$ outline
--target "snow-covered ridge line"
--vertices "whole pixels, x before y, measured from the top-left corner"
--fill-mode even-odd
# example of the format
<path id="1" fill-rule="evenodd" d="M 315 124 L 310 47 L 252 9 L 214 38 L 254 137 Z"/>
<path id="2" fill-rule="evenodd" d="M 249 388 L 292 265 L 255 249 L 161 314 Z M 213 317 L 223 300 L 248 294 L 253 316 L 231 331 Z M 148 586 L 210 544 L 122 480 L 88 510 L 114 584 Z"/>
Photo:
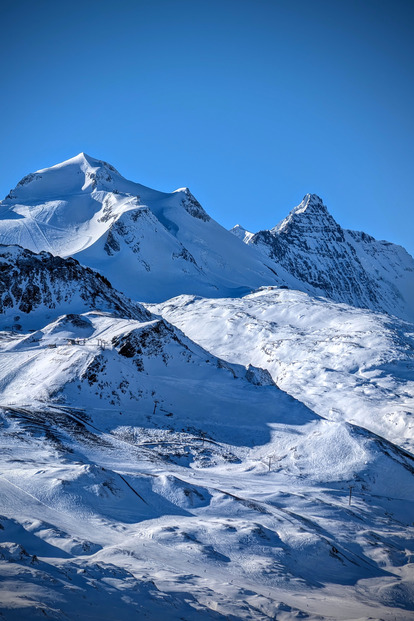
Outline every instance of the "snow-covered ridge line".
<path id="1" fill-rule="evenodd" d="M 186 187 L 167 193 L 154 190 L 126 179 L 110 164 L 82 153 L 62 163 L 27 175 L 0 205 L 0 243 L 21 245 L 36 252 L 44 250 L 60 256 L 75 256 L 84 265 L 90 266 L 106 276 L 118 290 L 135 299 L 150 302 L 158 302 L 179 294 L 194 294 L 212 297 L 238 297 L 261 286 L 282 285 L 356 306 L 393 314 L 414 321 L 414 260 L 400 246 L 378 241 L 366 234 L 343 230 L 334 220 L 320 197 L 310 193 L 273 229 L 251 233 L 238 225 L 228 232 L 212 219 Z"/>
<path id="2" fill-rule="evenodd" d="M 414 322 L 414 260 L 401 246 L 378 240 L 365 233 L 345 230 L 334 220 L 321 198 L 314 194 L 307 194 L 299 205 L 292 210 L 281 222 L 271 229 L 243 236 L 243 242 L 260 250 L 265 258 L 272 261 L 296 279 L 296 285 L 292 287 L 355 306 L 392 314 Z M 241 238 L 240 233 L 232 229 Z"/>
<path id="3" fill-rule="evenodd" d="M 170 193 L 160 192 L 123 178 L 111 165 L 83 154 L 79 155 L 62 163 L 26 176 L 0 205 L 0 243 L 21 245 L 36 252 L 44 250 L 60 256 L 74 256 L 84 265 L 90 266 L 106 276 L 118 290 L 135 299 L 151 301 L 159 301 L 180 293 L 196 293 L 206 295 L 240 295 L 263 283 L 276 284 L 282 281 L 261 260 L 259 253 L 244 245 L 210 217 L 186 187 Z"/>

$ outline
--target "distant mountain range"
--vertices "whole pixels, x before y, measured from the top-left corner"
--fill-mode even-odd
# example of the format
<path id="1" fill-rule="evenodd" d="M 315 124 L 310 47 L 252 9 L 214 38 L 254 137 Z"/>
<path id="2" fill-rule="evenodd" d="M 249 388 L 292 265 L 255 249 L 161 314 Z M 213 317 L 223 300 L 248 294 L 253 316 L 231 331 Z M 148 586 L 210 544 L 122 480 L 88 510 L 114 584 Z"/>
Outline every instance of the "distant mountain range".
<path id="1" fill-rule="evenodd" d="M 83 265 L 99 271 L 118 289 L 131 298 L 149 302 L 158 302 L 179 294 L 194 294 L 210 297 L 241 296 L 261 286 L 277 285 L 304 291 L 356 306 L 394 314 L 405 319 L 414 320 L 414 260 L 402 247 L 377 240 L 366 234 L 342 229 L 334 220 L 319 197 L 309 194 L 285 219 L 272 229 L 252 234 L 238 225 L 229 233 L 209 216 L 187 188 L 170 193 L 162 193 L 125 179 L 111 165 L 81 153 L 68 161 L 26 176 L 0 204 L 0 244 L 18 245 L 36 252 L 45 251 L 64 257 L 73 256 Z"/>

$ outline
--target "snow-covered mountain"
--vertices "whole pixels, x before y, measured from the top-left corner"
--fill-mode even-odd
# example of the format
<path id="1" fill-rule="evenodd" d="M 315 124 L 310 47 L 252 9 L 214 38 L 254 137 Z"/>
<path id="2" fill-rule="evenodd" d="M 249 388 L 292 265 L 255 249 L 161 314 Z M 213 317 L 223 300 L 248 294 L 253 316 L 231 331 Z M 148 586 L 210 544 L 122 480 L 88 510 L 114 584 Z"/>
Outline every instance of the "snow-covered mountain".
<path id="1" fill-rule="evenodd" d="M 276 284 L 281 281 L 264 263 L 258 252 L 244 245 L 216 222 L 211 219 L 186 187 L 169 194 L 156 191 L 125 179 L 110 165 L 81 153 L 68 161 L 26 176 L 0 204 L 0 244 L 17 244 L 36 252 L 45 251 L 64 257 L 76 257 L 81 263 L 97 270 L 109 279 L 116 288 L 136 300 L 159 301 L 181 293 L 193 293 L 210 296 L 242 294 L 262 284 Z"/>
<path id="2" fill-rule="evenodd" d="M 238 296 L 264 285 L 282 285 L 357 306 L 390 313 L 414 321 L 414 259 L 402 248 L 384 241 L 377 241 L 365 233 L 344 230 L 336 223 L 319 197 L 310 194 L 273 229 L 252 234 L 238 225 L 229 232 L 211 219 L 187 188 L 170 193 L 163 193 L 125 179 L 111 165 L 82 153 L 58 165 L 26 175 L 0 204 L 0 243 L 20 245 L 35 252 L 46 251 L 63 257 L 74 256 L 83 264 L 100 272 L 118 289 L 131 298 L 154 302 L 181 294 L 195 294 L 211 297 Z"/>
<path id="3" fill-rule="evenodd" d="M 208 299 L 191 296 L 181 296 L 157 305 L 148 305 L 148 309 L 160 314 L 209 351 L 229 362 L 249 363 L 268 370 L 277 385 L 327 419 L 347 421 L 365 427 L 414 453 L 414 325 L 390 316 L 311 296 L 302 292 L 267 287 L 238 299 Z"/>
<path id="4" fill-rule="evenodd" d="M 401 248 L 339 228 L 318 198 L 310 194 L 276 229 L 255 235 L 238 226 L 229 233 L 212 220 L 186 188 L 167 195 L 126 180 L 110 165 L 82 154 L 71 160 L 25 177 L 0 205 L 0 517 L 0 618 L 9 621 L 32 619 L 211 621 L 291 621 L 300 617 L 312 621 L 411 620 L 414 609 L 414 434 L 414 324 L 393 315 L 409 318 L 412 259 Z"/>
<path id="5" fill-rule="evenodd" d="M 0 597 L 2 616 L 8 620 L 31 618 L 128 619 L 209 620 L 327 619 L 395 618 L 408 621 L 414 607 L 409 567 L 413 557 L 412 490 L 414 459 L 395 445 L 356 426 L 323 419 L 276 387 L 267 373 L 218 360 L 160 319 L 137 321 L 95 311 L 61 317 L 32 334 L 13 335 L 0 341 L 0 491 L 2 502 L 0 521 Z"/>
<path id="6" fill-rule="evenodd" d="M 89 268 L 82 267 L 77 261 L 71 258 L 66 259 L 44 252 L 37 254 L 17 246 L 0 246 L 0 329 L 28 330 L 37 328 L 58 314 L 84 312 L 93 308 L 130 318 L 141 319 L 149 316 L 143 307 L 127 298 L 112 288 L 111 284 L 102 276 Z"/>
<path id="7" fill-rule="evenodd" d="M 286 282 L 294 288 L 356 306 L 393 314 L 414 322 L 414 260 L 403 248 L 385 241 L 378 241 L 365 233 L 342 229 L 330 214 L 320 198 L 313 194 L 307 194 L 301 203 L 291 211 L 287 217 L 271 230 L 265 230 L 252 235 L 240 227 L 234 227 L 231 231 L 246 243 L 261 250 L 266 260 L 270 260 L 296 278 L 296 283 L 290 283 L 286 274 L 282 272 Z"/>

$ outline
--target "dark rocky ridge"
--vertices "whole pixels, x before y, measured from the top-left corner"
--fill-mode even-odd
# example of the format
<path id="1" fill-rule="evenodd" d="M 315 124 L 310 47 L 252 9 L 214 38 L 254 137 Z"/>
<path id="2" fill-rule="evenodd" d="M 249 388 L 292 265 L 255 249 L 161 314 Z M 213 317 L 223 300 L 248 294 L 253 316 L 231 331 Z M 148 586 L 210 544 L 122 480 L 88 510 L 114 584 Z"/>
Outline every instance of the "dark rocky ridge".
<path id="1" fill-rule="evenodd" d="M 411 300 L 404 296 L 406 290 L 410 290 L 410 281 L 414 285 L 414 261 L 403 248 L 386 242 L 378 241 L 366 234 L 342 229 L 330 214 L 320 198 L 313 194 L 307 194 L 301 204 L 294 208 L 287 217 L 271 230 L 260 231 L 252 236 L 246 243 L 260 248 L 264 255 L 269 258 L 305 285 L 306 290 L 351 305 L 399 315 L 410 319 L 414 314 L 414 309 L 410 308 Z"/>
<path id="2" fill-rule="evenodd" d="M 42 311 L 56 311 L 56 315 L 65 312 L 80 312 L 92 309 L 109 311 L 118 316 L 146 321 L 151 315 L 139 304 L 130 300 L 115 290 L 105 277 L 91 269 L 80 265 L 78 261 L 72 258 L 64 259 L 46 252 L 37 254 L 17 246 L 8 246 L 0 245 L 0 314 L 9 318 L 13 317 L 16 328 L 26 314 Z"/>

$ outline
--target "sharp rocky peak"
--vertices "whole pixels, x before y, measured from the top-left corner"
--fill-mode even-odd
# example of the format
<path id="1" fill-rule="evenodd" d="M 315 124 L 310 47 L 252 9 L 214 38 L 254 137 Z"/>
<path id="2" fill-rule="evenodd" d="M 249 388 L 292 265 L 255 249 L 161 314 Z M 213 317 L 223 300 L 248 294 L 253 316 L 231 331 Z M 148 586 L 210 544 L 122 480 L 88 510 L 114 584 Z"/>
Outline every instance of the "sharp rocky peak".
<path id="1" fill-rule="evenodd" d="M 314 194 L 307 193 L 304 197 L 302 201 L 298 206 L 293 209 L 297 212 L 302 211 L 328 211 L 322 200 L 318 195 Z"/>
<path id="2" fill-rule="evenodd" d="M 275 227 L 271 229 L 271 233 L 284 233 L 294 228 L 307 229 L 311 230 L 315 228 L 325 230 L 331 229 L 338 230 L 339 226 L 329 212 L 323 201 L 318 195 L 307 193 L 304 197 L 300 204 L 293 208 L 291 212 Z"/>

